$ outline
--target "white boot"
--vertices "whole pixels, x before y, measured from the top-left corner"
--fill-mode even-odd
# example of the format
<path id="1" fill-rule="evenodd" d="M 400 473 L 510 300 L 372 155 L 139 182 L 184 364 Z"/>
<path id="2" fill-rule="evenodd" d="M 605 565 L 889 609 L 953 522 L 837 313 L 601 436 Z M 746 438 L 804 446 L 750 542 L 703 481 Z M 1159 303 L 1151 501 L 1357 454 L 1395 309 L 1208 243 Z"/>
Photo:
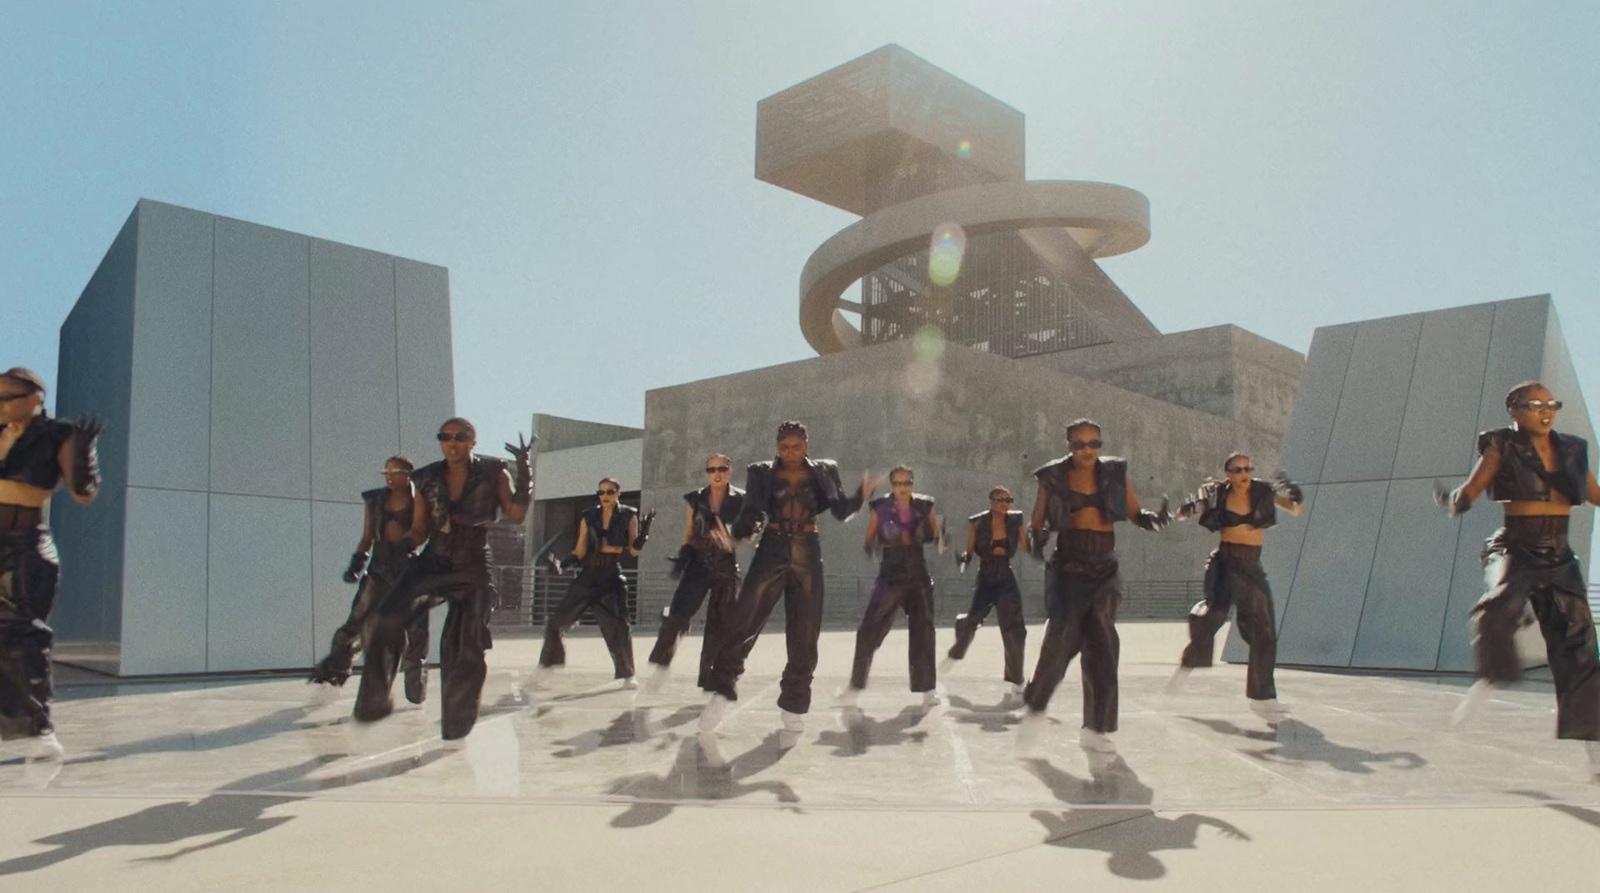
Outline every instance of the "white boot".
<path id="1" fill-rule="evenodd" d="M 700 715 L 699 724 L 700 731 L 707 733 L 717 730 L 723 721 L 733 702 L 720 694 L 713 694 Z"/>
<path id="2" fill-rule="evenodd" d="M 1167 682 L 1164 691 L 1168 695 L 1176 695 L 1181 693 L 1185 687 L 1192 672 L 1192 668 L 1179 665 Z"/>
<path id="3" fill-rule="evenodd" d="M 640 687 L 636 677 L 630 676 L 621 680 L 621 689 L 627 691 L 636 691 Z"/>
<path id="4" fill-rule="evenodd" d="M 937 666 L 937 674 L 942 677 L 950 672 L 953 668 L 956 662 L 954 658 L 947 656 L 940 660 Z"/>
<path id="5" fill-rule="evenodd" d="M 1491 698 L 1495 687 L 1492 682 L 1486 679 L 1479 679 L 1471 687 L 1453 712 L 1450 721 L 1451 726 L 1459 726 L 1478 713 Z"/>
<path id="6" fill-rule="evenodd" d="M 1046 712 L 1029 710 L 1024 715 L 1018 726 L 1017 736 L 1015 740 L 1015 750 L 1018 758 L 1026 759 L 1037 756 L 1041 746 L 1043 734 L 1049 722 Z"/>
<path id="7" fill-rule="evenodd" d="M 1079 747 L 1086 751 L 1104 754 L 1116 754 L 1116 746 L 1109 734 L 1098 732 L 1083 726 L 1080 730 Z"/>
<path id="8" fill-rule="evenodd" d="M 54 731 L 36 736 L 29 740 L 29 747 L 25 757 L 28 762 L 59 762 L 64 760 L 65 752 Z"/>
<path id="9" fill-rule="evenodd" d="M 803 714 L 794 713 L 786 710 L 780 710 L 781 719 L 785 730 L 791 733 L 800 733 L 804 731 L 805 725 L 805 719 Z"/>
<path id="10" fill-rule="evenodd" d="M 836 690 L 835 695 L 835 700 L 836 706 L 843 708 L 849 708 L 858 706 L 858 700 L 861 690 L 847 685 Z"/>
<path id="11" fill-rule="evenodd" d="M 1023 703 L 1024 687 L 1020 684 L 1011 684 L 1008 690 L 1003 697 L 1000 706 L 1009 709 L 1019 706 Z"/>
<path id="12" fill-rule="evenodd" d="M 1270 699 L 1249 699 L 1249 710 L 1271 724 L 1275 724 L 1283 720 L 1291 712 L 1287 706 L 1279 702 L 1276 698 Z"/>
<path id="13" fill-rule="evenodd" d="M 671 671 L 669 666 L 655 665 L 654 669 L 643 685 L 643 694 L 650 697 L 657 697 L 665 690 L 671 678 Z"/>
<path id="14" fill-rule="evenodd" d="M 929 710 L 943 703 L 943 697 L 939 691 L 936 689 L 923 693 L 922 706 L 924 710 Z"/>

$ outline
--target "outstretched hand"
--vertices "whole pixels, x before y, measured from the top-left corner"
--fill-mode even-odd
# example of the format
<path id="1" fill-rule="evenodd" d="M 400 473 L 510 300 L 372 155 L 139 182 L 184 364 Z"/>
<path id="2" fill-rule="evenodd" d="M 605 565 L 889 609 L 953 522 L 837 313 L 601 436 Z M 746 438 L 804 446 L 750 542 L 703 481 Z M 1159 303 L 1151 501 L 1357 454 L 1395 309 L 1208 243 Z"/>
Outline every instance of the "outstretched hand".
<path id="1" fill-rule="evenodd" d="M 103 422 L 93 415 L 83 415 L 74 420 L 71 424 L 72 430 L 74 435 L 84 440 L 93 441 L 104 431 L 105 426 Z"/>
<path id="2" fill-rule="evenodd" d="M 508 442 L 504 444 L 504 448 L 519 462 L 528 460 L 531 450 L 537 439 L 537 435 L 530 435 L 530 439 L 525 440 L 523 436 L 519 431 L 518 436 L 518 443 L 514 445 Z"/>
<path id="3" fill-rule="evenodd" d="M 875 475 L 869 470 L 864 470 L 862 476 L 861 486 L 863 497 L 869 499 L 885 478 L 887 475 Z"/>

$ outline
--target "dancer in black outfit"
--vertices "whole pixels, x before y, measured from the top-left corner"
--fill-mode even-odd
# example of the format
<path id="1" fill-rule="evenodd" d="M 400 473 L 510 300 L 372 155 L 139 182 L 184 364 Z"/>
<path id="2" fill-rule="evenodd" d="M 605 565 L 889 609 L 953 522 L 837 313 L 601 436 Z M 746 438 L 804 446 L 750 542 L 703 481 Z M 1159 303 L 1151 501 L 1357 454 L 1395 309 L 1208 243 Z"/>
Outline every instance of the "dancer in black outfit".
<path id="1" fill-rule="evenodd" d="M 1600 659 L 1580 561 L 1568 544 L 1569 513 L 1574 506 L 1600 503 L 1600 485 L 1590 467 L 1584 438 L 1554 432 L 1555 417 L 1562 405 L 1542 383 L 1531 381 L 1514 386 L 1504 401 L 1514 426 L 1483 432 L 1478 438 L 1479 459 L 1466 482 L 1448 495 L 1439 487 L 1438 498 L 1450 514 L 1464 513 L 1485 490 L 1490 499 L 1504 503 L 1504 525 L 1487 541 L 1482 555 L 1488 590 L 1471 611 L 1477 680 L 1458 709 L 1454 720 L 1459 723 L 1485 702 L 1495 685 L 1519 680 L 1522 668 L 1512 641 L 1527 605 L 1532 607 L 1544 638 L 1557 701 L 1556 736 L 1585 741 L 1591 775 L 1600 783 Z"/>
<path id="2" fill-rule="evenodd" d="M 685 635 L 696 612 L 709 594 L 697 684 L 703 690 L 709 683 L 709 673 L 715 645 L 737 597 L 739 571 L 730 530 L 743 510 L 745 491 L 729 485 L 731 458 L 717 453 L 708 459 L 705 468 L 707 487 L 685 493 L 686 510 L 683 540 L 673 563 L 672 577 L 679 581 L 669 606 L 664 610 L 657 641 L 648 659 L 658 670 L 645 687 L 656 692 L 665 682 L 680 639 Z"/>
<path id="3" fill-rule="evenodd" d="M 891 494 L 872 501 L 865 539 L 865 551 L 881 550 L 880 568 L 856 635 L 855 650 L 850 683 L 838 693 L 840 706 L 855 706 L 859 692 L 865 688 L 874 655 L 892 626 L 896 612 L 905 612 L 909 633 L 910 691 L 923 694 L 923 706 L 931 707 L 938 703 L 932 581 L 926 566 L 924 544 L 937 541 L 942 551 L 941 526 L 933 498 L 913 492 L 914 478 L 911 468 L 901 465 L 890 471 Z"/>
<path id="4" fill-rule="evenodd" d="M 966 550 L 956 558 L 963 571 L 974 561 L 978 561 L 978 574 L 971 604 L 966 613 L 956 616 L 955 640 L 940 671 L 944 673 L 952 662 L 964 659 L 977 631 L 991 610 L 997 613 L 1003 648 L 1003 679 L 1012 686 L 1005 699 L 1010 703 L 1021 699 L 1023 688 L 1023 665 L 1026 636 L 1021 593 L 1012 565 L 1012 559 L 1021 548 L 1025 521 L 1023 511 L 1011 509 L 1015 499 L 1006 487 L 995 487 L 990 493 L 990 510 L 970 516 Z"/>
<path id="5" fill-rule="evenodd" d="M 627 606 L 627 590 L 620 564 L 624 554 L 637 556 L 647 541 L 654 513 L 641 519 L 636 509 L 619 503 L 620 483 L 610 476 L 600 481 L 597 490 L 598 503 L 580 513 L 575 550 L 564 560 L 551 562 L 558 575 L 566 567 L 581 568 L 560 603 L 547 620 L 539 665 L 541 671 L 565 664 L 564 631 L 577 622 L 585 610 L 592 610 L 613 661 L 615 678 L 621 680 L 625 689 L 636 688 L 631 636 Z"/>
<path id="6" fill-rule="evenodd" d="M 382 472 L 386 487 L 361 492 L 364 506 L 362 537 L 342 578 L 358 587 L 346 622 L 335 631 L 329 653 L 315 667 L 310 678 L 318 699 L 331 699 L 349 678 L 355 655 L 362 647 L 361 637 L 366 621 L 386 591 L 394 585 L 408 566 L 415 546 L 409 537 L 415 516 L 414 491 L 412 480 L 413 464 L 402 455 L 386 459 Z M 426 661 L 428 649 L 428 612 L 419 612 L 413 625 L 405 631 L 405 645 L 401 660 L 406 699 L 420 705 L 426 698 Z"/>
<path id="7" fill-rule="evenodd" d="M 1237 611 L 1236 625 L 1249 650 L 1246 692 L 1251 711 L 1273 723 L 1289 711 L 1277 699 L 1274 677 L 1276 658 L 1275 614 L 1271 591 L 1260 561 L 1265 529 L 1274 526 L 1279 507 L 1297 516 L 1302 512 L 1302 490 L 1280 471 L 1274 483 L 1252 478 L 1253 467 L 1247 455 L 1236 452 L 1224 459 L 1225 481 L 1209 480 L 1177 511 L 1179 521 L 1196 516 L 1201 526 L 1220 535 L 1219 547 L 1208 558 L 1204 579 L 1204 599 L 1192 607 L 1188 619 L 1190 639 L 1168 689 L 1176 692 L 1193 668 L 1213 666 L 1215 635 L 1228 618 L 1230 608 Z"/>
<path id="8" fill-rule="evenodd" d="M 732 701 L 737 700 L 736 684 L 745 667 L 745 660 L 780 597 L 784 600 L 787 661 L 780 684 L 778 703 L 785 728 L 792 733 L 804 730 L 804 714 L 809 711 L 823 608 L 823 564 L 815 523 L 816 516 L 828 511 L 843 522 L 854 515 L 878 482 L 864 472 L 859 490 L 845 497 L 836 462 L 809 459 L 806 428 L 797 421 L 785 421 L 777 430 L 777 458 L 747 466 L 745 507 L 732 532 L 736 540 L 749 538 L 764 522 L 755 556 L 740 589 L 733 619 L 717 648 L 707 689 L 714 693 L 701 716 L 700 729 L 711 732 L 720 724 Z"/>
<path id="9" fill-rule="evenodd" d="M 444 458 L 413 473 L 416 495 L 411 541 L 428 545 L 378 604 L 365 631 L 366 658 L 353 716 L 360 723 L 378 720 L 392 712 L 392 683 L 408 631 L 417 621 L 417 616 L 442 603 L 449 605 L 441 638 L 442 736 L 448 746 L 459 746 L 475 724 L 487 668 L 485 656 L 492 643 L 488 624 L 496 599 L 488 568 L 487 526 L 501 513 L 516 524 L 524 520 L 531 495 L 530 444 L 506 445 L 514 462 L 474 454 L 475 428 L 463 418 L 446 420 L 437 435 Z"/>
<path id="10" fill-rule="evenodd" d="M 1019 732 L 1019 748 L 1029 749 L 1042 728 L 1048 703 L 1072 659 L 1082 650 L 1083 716 L 1080 743 L 1085 749 L 1105 753 L 1116 751 L 1110 736 L 1117 729 L 1119 639 L 1114 624 L 1121 595 L 1119 567 L 1114 547 L 1113 523 L 1127 520 L 1150 532 L 1162 528 L 1169 520 L 1165 498 L 1159 513 L 1142 510 L 1128 481 L 1127 460 L 1100 457 L 1101 427 L 1090 419 L 1077 419 L 1067 427 L 1070 453 L 1035 470 L 1039 486 L 1029 532 L 1031 552 L 1041 558 L 1049 532 L 1058 532 L 1056 550 L 1046 568 L 1048 621 L 1036 669 L 1023 694 L 1028 709 Z"/>
<path id="11" fill-rule="evenodd" d="M 6 750 L 36 761 L 60 761 L 64 754 L 51 720 L 53 630 L 47 625 L 54 603 L 60 566 L 48 523 L 48 503 L 55 488 L 64 482 L 76 503 L 86 505 L 94 499 L 100 484 L 95 441 L 103 427 L 91 417 L 71 423 L 50 418 L 43 409 L 45 387 L 39 375 L 18 366 L 0 374 L 0 741 L 10 742 Z"/>

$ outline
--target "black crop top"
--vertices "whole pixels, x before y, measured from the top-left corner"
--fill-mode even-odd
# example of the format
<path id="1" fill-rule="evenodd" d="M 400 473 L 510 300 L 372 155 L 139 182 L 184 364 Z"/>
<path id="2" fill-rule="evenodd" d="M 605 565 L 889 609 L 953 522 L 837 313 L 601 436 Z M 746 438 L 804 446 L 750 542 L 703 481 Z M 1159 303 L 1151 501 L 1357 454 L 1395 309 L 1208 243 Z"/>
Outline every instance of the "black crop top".
<path id="1" fill-rule="evenodd" d="M 59 456 L 60 448 L 72 437 L 72 424 L 41 415 L 32 421 L 0 463 L 0 480 L 14 481 L 47 490 L 53 490 L 62 480 Z M 0 426 L 1 431 L 9 426 Z"/>

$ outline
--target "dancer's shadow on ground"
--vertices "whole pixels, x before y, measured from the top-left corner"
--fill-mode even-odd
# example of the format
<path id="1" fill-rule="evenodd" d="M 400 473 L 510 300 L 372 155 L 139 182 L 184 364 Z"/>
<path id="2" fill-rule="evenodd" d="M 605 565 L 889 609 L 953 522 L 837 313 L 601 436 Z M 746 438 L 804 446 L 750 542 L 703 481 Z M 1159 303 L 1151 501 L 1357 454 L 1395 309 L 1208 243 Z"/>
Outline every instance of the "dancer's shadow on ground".
<path id="1" fill-rule="evenodd" d="M 1251 837 L 1231 823 L 1213 817 L 1190 813 L 1168 819 L 1152 810 L 1153 794 L 1121 757 L 1091 756 L 1091 778 L 1082 779 L 1057 768 L 1043 758 L 1024 761 L 1025 768 L 1042 781 L 1061 802 L 1096 808 L 1070 809 L 1060 813 L 1037 809 L 1030 814 L 1046 831 L 1045 843 L 1058 847 L 1106 852 L 1108 869 L 1118 876 L 1146 881 L 1166 876 L 1166 865 L 1155 855 L 1158 851 L 1196 849 L 1200 827 L 1211 827 L 1228 839 L 1250 841 Z"/>
<path id="2" fill-rule="evenodd" d="M 799 812 L 800 797 L 786 781 L 745 782 L 750 778 L 776 765 L 798 741 L 798 735 L 778 730 L 770 734 L 756 747 L 729 760 L 722 756 L 716 737 L 710 733 L 681 739 L 675 761 L 665 774 L 642 773 L 622 778 L 608 785 L 609 794 L 639 798 L 637 802 L 611 820 L 610 825 L 619 828 L 636 828 L 659 822 L 672 813 L 683 800 L 729 800 L 760 792 L 770 792 L 784 808 Z"/>
<path id="3" fill-rule="evenodd" d="M 271 808 L 307 798 L 303 792 L 351 785 L 408 772 L 445 755 L 437 749 L 430 753 L 357 770 L 337 778 L 311 779 L 311 773 L 345 756 L 341 754 L 322 754 L 292 766 L 267 771 L 229 783 L 201 800 L 159 804 L 128 815 L 39 838 L 32 842 L 55 848 L 0 862 L 0 876 L 25 873 L 58 864 L 105 847 L 168 845 L 227 832 L 223 837 L 185 847 L 174 852 L 135 860 L 139 862 L 170 862 L 188 854 L 234 843 L 266 832 L 291 820 L 294 816 L 265 816 Z"/>
<path id="4" fill-rule="evenodd" d="M 946 713 L 959 724 L 977 724 L 982 732 L 999 733 L 1014 731 L 1014 727 L 1022 721 L 1017 711 L 1022 705 L 1008 706 L 1006 701 L 993 705 L 979 705 L 966 698 L 954 694 L 946 696 L 949 706 L 960 712 Z"/>
<path id="5" fill-rule="evenodd" d="M 878 720 L 868 716 L 856 706 L 840 709 L 839 719 L 844 728 L 840 730 L 827 730 L 819 734 L 818 743 L 835 748 L 833 755 L 845 757 L 866 754 L 872 747 L 891 746 L 909 743 L 922 744 L 930 734 L 927 729 L 916 728 L 929 713 L 924 709 L 908 706 L 895 716 L 885 720 Z"/>
<path id="6" fill-rule="evenodd" d="M 1600 829 L 1600 811 L 1561 802 L 1554 802 L 1555 798 L 1540 791 L 1518 790 L 1512 793 L 1543 802 L 1547 808 L 1567 815 Z"/>
<path id="7" fill-rule="evenodd" d="M 281 709 L 236 725 L 205 731 L 172 733 L 130 742 L 107 745 L 92 753 L 69 757 L 67 764 L 82 764 L 102 762 L 138 755 L 158 753 L 207 751 L 240 746 L 257 742 L 285 733 L 310 731 L 350 722 L 348 716 L 330 720 L 307 721 L 306 716 L 320 708 L 311 704 Z"/>
<path id="8" fill-rule="evenodd" d="M 700 708 L 695 705 L 680 708 L 661 720 L 653 721 L 650 707 L 641 707 L 624 710 L 604 728 L 591 730 L 553 742 L 563 747 L 552 754 L 558 758 L 576 758 L 592 753 L 601 748 L 641 743 L 663 732 L 694 721 L 700 713 Z"/>
<path id="9" fill-rule="evenodd" d="M 1263 748 L 1243 748 L 1241 752 L 1266 762 L 1293 763 L 1323 763 L 1338 771 L 1360 774 L 1372 774 L 1376 771 L 1373 764 L 1393 764 L 1396 769 L 1417 769 L 1427 765 L 1427 760 L 1419 754 L 1408 751 L 1376 752 L 1331 742 L 1320 730 L 1302 721 L 1291 719 L 1282 720 L 1272 732 L 1243 729 L 1228 720 L 1183 716 L 1188 720 L 1207 727 L 1216 732 L 1276 745 Z"/>

